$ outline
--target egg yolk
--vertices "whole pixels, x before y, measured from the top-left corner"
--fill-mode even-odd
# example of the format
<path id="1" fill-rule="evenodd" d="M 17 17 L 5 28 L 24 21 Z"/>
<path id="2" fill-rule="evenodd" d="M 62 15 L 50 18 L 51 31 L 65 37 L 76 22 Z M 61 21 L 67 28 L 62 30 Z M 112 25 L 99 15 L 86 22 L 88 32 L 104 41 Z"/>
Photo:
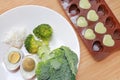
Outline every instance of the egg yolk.
<path id="1" fill-rule="evenodd" d="M 26 58 L 25 60 L 24 58 L 22 65 L 24 70 L 28 72 L 32 71 L 33 69 L 34 71 L 35 65 L 35 61 L 31 58 Z"/>
<path id="2" fill-rule="evenodd" d="M 8 57 L 8 61 L 13 64 L 15 64 L 19 61 L 21 56 L 20 56 L 19 52 L 11 52 Z"/>

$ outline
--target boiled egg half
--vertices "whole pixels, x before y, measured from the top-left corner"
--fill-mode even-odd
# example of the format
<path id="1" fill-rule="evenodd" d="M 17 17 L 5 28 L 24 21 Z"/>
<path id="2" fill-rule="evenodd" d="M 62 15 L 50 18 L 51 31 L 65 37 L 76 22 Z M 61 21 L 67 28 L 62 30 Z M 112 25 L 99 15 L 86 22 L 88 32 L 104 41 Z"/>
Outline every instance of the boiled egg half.
<path id="1" fill-rule="evenodd" d="M 20 63 L 23 57 L 23 55 L 22 51 L 21 51 L 18 49 L 13 47 L 11 48 L 10 49 L 5 55 L 4 59 L 4 63 L 7 69 L 11 71 L 15 71 L 15 70 L 19 69 Z"/>
<path id="2" fill-rule="evenodd" d="M 23 60 L 22 61 L 21 65 L 20 66 L 20 71 L 23 77 L 23 78 L 29 80 L 27 79 L 31 79 L 35 77 L 35 70 L 37 66 L 37 64 L 40 60 L 39 61 L 38 55 L 34 54 L 35 55 L 29 55 L 25 56 Z"/>

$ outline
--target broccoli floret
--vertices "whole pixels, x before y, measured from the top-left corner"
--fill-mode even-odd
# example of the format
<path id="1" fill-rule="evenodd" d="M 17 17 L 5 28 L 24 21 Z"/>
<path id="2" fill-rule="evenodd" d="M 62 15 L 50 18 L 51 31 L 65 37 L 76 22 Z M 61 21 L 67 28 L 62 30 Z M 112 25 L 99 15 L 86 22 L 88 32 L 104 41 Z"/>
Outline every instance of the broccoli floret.
<path id="1" fill-rule="evenodd" d="M 38 49 L 42 44 L 42 42 L 37 40 L 35 40 L 34 36 L 31 34 L 29 34 L 26 39 L 24 43 L 25 45 L 26 50 L 30 53 L 34 53 L 32 54 L 37 53 Z"/>
<path id="2" fill-rule="evenodd" d="M 51 26 L 47 24 L 40 24 L 42 25 L 38 25 L 33 31 L 34 35 L 38 38 L 42 39 L 48 46 L 49 43 L 50 38 L 51 39 L 53 31 Z"/>

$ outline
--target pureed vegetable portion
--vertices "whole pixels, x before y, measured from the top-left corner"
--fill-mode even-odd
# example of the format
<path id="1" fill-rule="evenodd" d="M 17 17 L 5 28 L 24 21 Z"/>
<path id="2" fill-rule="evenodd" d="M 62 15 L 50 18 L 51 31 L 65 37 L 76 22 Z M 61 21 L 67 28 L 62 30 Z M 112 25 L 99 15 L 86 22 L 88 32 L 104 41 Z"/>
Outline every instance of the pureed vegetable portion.
<path id="1" fill-rule="evenodd" d="M 75 80 L 76 72 L 77 72 L 77 68 L 78 58 L 76 54 L 67 47 L 63 46 L 61 46 L 61 47 L 54 50 L 50 53 L 49 54 L 48 56 L 53 55 L 55 55 L 49 59 L 48 59 L 44 61 L 39 62 L 37 66 L 36 72 L 37 80 Z"/>

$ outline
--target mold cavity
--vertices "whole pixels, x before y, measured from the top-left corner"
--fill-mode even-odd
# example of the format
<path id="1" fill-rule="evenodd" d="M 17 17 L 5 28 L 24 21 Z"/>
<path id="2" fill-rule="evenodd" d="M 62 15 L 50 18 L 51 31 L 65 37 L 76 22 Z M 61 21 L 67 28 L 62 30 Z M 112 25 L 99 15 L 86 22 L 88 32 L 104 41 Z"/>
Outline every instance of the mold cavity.
<path id="1" fill-rule="evenodd" d="M 111 28 L 115 26 L 115 24 L 112 17 L 108 17 L 106 20 L 105 24 L 107 24 L 105 25 Z"/>
<path id="2" fill-rule="evenodd" d="M 69 9 L 69 13 L 72 15 L 76 15 L 80 13 L 80 11 L 77 6 L 76 4 L 72 4 Z"/>
<path id="3" fill-rule="evenodd" d="M 116 29 L 114 32 L 113 37 L 115 39 L 120 40 L 120 29 Z"/>
<path id="4" fill-rule="evenodd" d="M 62 0 L 60 1 L 67 3 L 69 3 L 73 0 Z"/>
<path id="5" fill-rule="evenodd" d="M 103 16 L 103 15 L 107 14 L 107 10 L 104 5 L 100 5 L 98 8 L 97 14 L 98 12 L 98 14 Z"/>
<path id="6" fill-rule="evenodd" d="M 100 1 L 98 0 L 90 0 L 90 3 L 92 3 L 96 4 Z"/>
<path id="7" fill-rule="evenodd" d="M 103 47 L 99 41 L 95 41 L 92 48 L 94 52 L 99 52 L 103 50 Z"/>

